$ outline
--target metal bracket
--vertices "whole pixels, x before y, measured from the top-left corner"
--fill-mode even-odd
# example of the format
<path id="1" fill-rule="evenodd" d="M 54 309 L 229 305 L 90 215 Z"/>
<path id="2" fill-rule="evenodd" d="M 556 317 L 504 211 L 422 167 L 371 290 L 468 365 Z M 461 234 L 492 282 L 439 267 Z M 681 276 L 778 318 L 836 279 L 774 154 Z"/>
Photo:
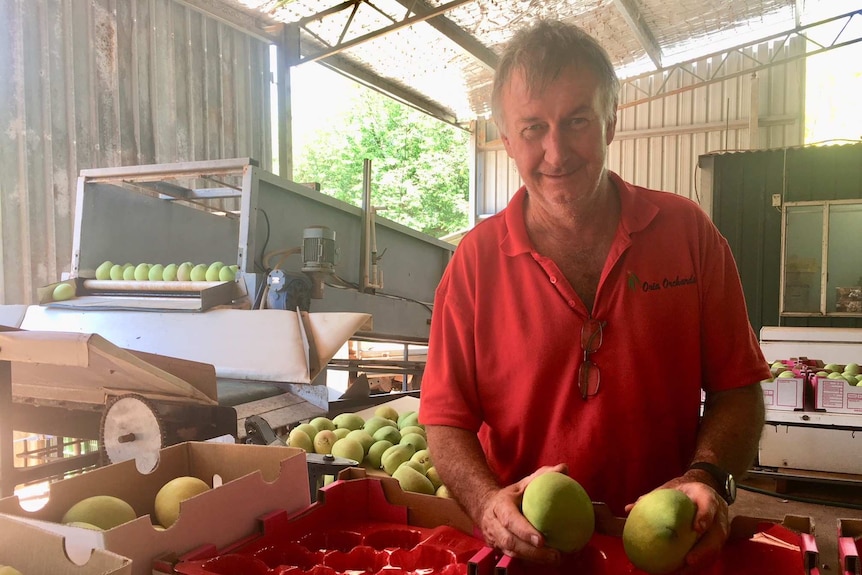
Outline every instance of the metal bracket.
<path id="1" fill-rule="evenodd" d="M 306 458 L 308 473 L 310 498 L 312 503 L 316 501 L 318 489 L 323 486 L 324 479 L 327 475 L 336 476 L 344 469 L 358 466 L 359 462 L 351 459 L 336 457 L 330 454 L 306 453 Z M 286 446 L 285 440 L 278 437 L 266 420 L 256 414 L 247 417 L 245 421 L 246 439 L 246 444 Z"/>

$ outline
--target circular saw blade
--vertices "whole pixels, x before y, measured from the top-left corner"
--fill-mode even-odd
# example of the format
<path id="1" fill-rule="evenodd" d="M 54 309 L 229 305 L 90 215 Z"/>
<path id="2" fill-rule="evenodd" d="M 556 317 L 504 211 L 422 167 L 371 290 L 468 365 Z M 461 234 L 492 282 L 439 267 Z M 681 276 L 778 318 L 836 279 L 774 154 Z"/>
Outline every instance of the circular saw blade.
<path id="1" fill-rule="evenodd" d="M 141 395 L 128 394 L 113 398 L 106 406 L 101 423 L 101 443 L 105 454 L 110 462 L 114 463 L 134 459 L 139 470 L 144 473 L 148 473 L 154 469 L 158 461 L 159 453 L 165 442 L 165 428 L 154 405 Z"/>

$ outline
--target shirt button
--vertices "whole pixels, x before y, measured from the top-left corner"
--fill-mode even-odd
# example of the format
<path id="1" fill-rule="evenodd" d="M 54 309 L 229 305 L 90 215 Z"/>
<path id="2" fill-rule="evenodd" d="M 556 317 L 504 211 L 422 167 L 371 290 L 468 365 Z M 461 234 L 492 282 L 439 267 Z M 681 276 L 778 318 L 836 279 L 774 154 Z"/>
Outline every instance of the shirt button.
<path id="1" fill-rule="evenodd" d="M 569 300 L 568 303 L 569 306 L 573 308 L 574 306 L 575 308 L 576 302 L 573 300 Z"/>
<path id="2" fill-rule="evenodd" d="M 554 276 L 550 276 L 550 281 L 552 284 L 556 284 L 557 282 L 557 278 Z"/>

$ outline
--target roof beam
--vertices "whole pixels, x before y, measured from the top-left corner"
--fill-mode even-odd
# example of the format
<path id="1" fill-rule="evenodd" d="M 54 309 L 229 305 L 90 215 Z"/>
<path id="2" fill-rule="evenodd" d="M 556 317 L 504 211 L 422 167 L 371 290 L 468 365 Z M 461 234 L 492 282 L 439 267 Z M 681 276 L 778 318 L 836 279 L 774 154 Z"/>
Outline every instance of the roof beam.
<path id="1" fill-rule="evenodd" d="M 635 0 L 614 0 L 614 4 L 620 12 L 637 39 L 643 47 L 657 69 L 662 69 L 662 55 L 660 46 L 656 40 L 651 30 L 644 21 L 643 16 Z"/>
<path id="2" fill-rule="evenodd" d="M 317 61 L 324 59 L 353 47 L 415 23 L 425 21 L 458 6 L 476 0 L 451 0 L 447 3 L 430 9 L 422 15 L 416 12 L 414 16 L 406 17 L 389 25 L 345 42 L 340 42 L 316 53 L 303 54 L 299 64 Z M 330 9 L 317 15 L 305 18 L 300 23 L 300 27 L 307 32 L 312 33 L 304 26 L 309 22 L 320 19 L 334 9 Z M 339 10 L 346 6 L 356 8 L 362 1 L 353 1 L 334 7 Z"/>
<path id="3" fill-rule="evenodd" d="M 277 43 L 279 30 L 283 25 L 262 13 L 258 15 L 253 15 L 239 8 L 235 5 L 221 0 L 177 0 L 180 4 L 184 5 L 205 15 L 257 39 L 270 43 Z"/>
<path id="4" fill-rule="evenodd" d="M 494 52 L 445 16 L 439 15 L 428 19 L 427 23 L 466 51 L 492 71 L 496 69 L 499 58 Z M 422 0 L 395 0 L 402 5 L 417 14 L 423 15 L 428 13 L 434 8 Z"/>
<path id="5" fill-rule="evenodd" d="M 392 98 L 452 125 L 457 125 L 457 117 L 452 111 L 437 104 L 399 85 L 360 67 L 339 55 L 333 55 L 318 63 L 329 68 L 367 87 L 378 91 Z"/>
<path id="6" fill-rule="evenodd" d="M 859 28 L 849 26 L 853 18 L 862 18 L 862 10 L 856 11 L 833 17 L 795 29 L 776 34 L 718 52 L 698 57 L 660 70 L 668 78 L 675 73 L 688 73 L 695 77 L 697 81 L 672 90 L 666 89 L 667 79 L 658 87 L 645 91 L 638 86 L 640 80 L 656 74 L 651 72 L 622 80 L 623 88 L 629 87 L 644 93 L 645 97 L 620 104 L 620 110 L 689 91 L 718 82 L 768 69 L 777 64 L 786 64 L 835 49 L 862 42 L 862 33 Z M 703 79 L 692 71 L 697 63 L 710 59 L 722 58 L 722 65 L 730 53 L 737 53 L 741 57 L 747 57 L 755 62 L 754 66 L 722 74 L 715 73 Z M 794 36 L 819 47 L 784 57 L 781 50 L 776 50 L 767 58 L 755 58 L 745 49 L 765 43 L 788 44 Z M 819 44 L 809 37 L 812 31 L 826 25 L 831 25 L 825 32 L 835 32 L 831 23 L 844 20 L 840 33 L 829 43 Z"/>

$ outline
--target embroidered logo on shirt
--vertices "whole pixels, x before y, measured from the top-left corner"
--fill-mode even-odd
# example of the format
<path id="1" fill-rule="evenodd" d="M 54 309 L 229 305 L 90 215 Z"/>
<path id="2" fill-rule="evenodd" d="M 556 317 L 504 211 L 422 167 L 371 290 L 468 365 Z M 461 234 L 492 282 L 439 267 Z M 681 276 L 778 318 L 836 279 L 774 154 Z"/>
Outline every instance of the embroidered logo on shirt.
<path id="1" fill-rule="evenodd" d="M 681 277 L 678 275 L 672 278 L 666 277 L 658 281 L 641 281 L 634 272 L 628 270 L 626 283 L 629 290 L 637 291 L 649 292 L 697 284 L 697 280 L 695 275 L 691 274 L 687 277 Z"/>

